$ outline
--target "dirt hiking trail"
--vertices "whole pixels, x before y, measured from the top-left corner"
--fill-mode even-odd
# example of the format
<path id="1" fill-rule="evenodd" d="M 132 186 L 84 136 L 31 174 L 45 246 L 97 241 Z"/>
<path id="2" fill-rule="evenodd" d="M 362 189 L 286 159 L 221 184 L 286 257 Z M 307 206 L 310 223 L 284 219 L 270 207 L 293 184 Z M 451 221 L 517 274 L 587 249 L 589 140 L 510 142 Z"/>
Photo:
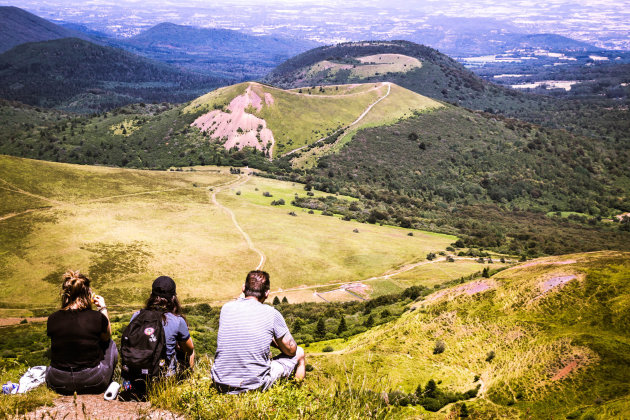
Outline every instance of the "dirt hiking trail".
<path id="1" fill-rule="evenodd" d="M 211 188 L 208 192 L 212 203 L 227 213 L 231 218 L 233 223 L 245 240 L 249 248 L 260 256 L 260 260 L 255 270 L 259 270 L 263 268 L 266 258 L 265 254 L 255 246 L 249 235 L 245 232 L 239 224 L 233 211 L 219 202 L 216 197 L 217 193 L 229 187 L 233 187 L 241 185 L 247 182 L 251 176 L 251 170 L 244 175 L 240 176 L 234 181 L 220 185 L 220 186 Z"/>
<path id="2" fill-rule="evenodd" d="M 384 85 L 387 85 L 388 89 L 386 93 L 381 97 L 374 102 L 370 104 L 356 120 L 347 126 L 341 129 L 336 131 L 333 135 L 341 130 L 341 134 L 337 138 L 342 138 L 346 132 L 361 121 L 371 110 L 374 106 L 387 97 L 388 97 L 391 91 L 391 82 L 384 82 L 379 86 L 375 87 L 369 90 L 374 90 L 378 89 Z M 312 145 L 309 144 L 292 150 L 282 155 L 282 157 L 288 156 L 306 148 Z M 316 144 L 321 142 L 330 137 L 329 135 L 318 140 L 311 144 Z M 339 95 L 336 97 L 343 96 L 349 96 L 354 94 L 347 95 Z M 361 92 L 362 95 L 366 92 Z M 320 96 L 327 96 L 325 95 L 317 95 Z M 334 94 L 329 96 L 334 97 Z"/>

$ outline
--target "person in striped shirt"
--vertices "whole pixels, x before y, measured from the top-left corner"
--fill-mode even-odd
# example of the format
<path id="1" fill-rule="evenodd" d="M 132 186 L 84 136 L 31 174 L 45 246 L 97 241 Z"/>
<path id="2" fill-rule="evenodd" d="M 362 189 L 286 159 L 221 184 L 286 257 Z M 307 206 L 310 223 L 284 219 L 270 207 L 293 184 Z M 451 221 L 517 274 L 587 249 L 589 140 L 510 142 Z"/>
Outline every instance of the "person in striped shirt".
<path id="1" fill-rule="evenodd" d="M 221 310 L 215 358 L 211 372 L 214 385 L 220 392 L 236 394 L 255 389 L 267 390 L 280 378 L 293 375 L 300 382 L 305 376 L 306 367 L 304 350 L 296 344 L 281 313 L 271 306 L 263 304 L 269 295 L 270 285 L 269 275 L 266 271 L 255 270 L 248 273 L 243 288 L 243 295 L 236 300 L 226 303 Z M 278 356 L 271 358 L 270 345 L 278 348 L 281 352 Z"/>

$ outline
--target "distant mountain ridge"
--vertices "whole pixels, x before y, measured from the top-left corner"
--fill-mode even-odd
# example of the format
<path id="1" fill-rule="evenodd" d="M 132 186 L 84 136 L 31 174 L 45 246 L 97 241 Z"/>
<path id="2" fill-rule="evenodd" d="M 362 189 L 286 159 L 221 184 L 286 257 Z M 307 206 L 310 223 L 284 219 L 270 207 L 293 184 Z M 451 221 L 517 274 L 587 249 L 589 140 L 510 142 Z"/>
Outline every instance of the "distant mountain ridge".
<path id="1" fill-rule="evenodd" d="M 0 9 L 0 53 L 4 52 L 18 45 L 29 42 L 47 41 L 48 40 L 72 37 L 88 39 L 88 36 L 79 32 L 59 26 L 17 7 L 9 6 L 2 6 Z"/>
<path id="2" fill-rule="evenodd" d="M 228 78 L 234 81 L 254 80 L 262 77 L 282 61 L 318 45 L 315 41 L 283 38 L 271 36 L 255 36 L 228 29 L 204 28 L 166 23 L 159 24 L 129 39 L 114 41 L 115 45 L 146 57 L 176 65 L 181 68 Z"/>
<path id="3" fill-rule="evenodd" d="M 0 7 L 0 54 L 23 43 L 46 41 L 65 38 L 79 38 L 98 44 L 122 49 L 147 58 L 176 66 L 184 70 L 204 74 L 208 76 L 228 79 L 232 82 L 260 79 L 281 62 L 297 54 L 319 45 L 313 41 L 272 36 L 255 36 L 228 29 L 204 28 L 167 23 L 161 23 L 129 39 L 115 39 L 78 23 L 64 22 L 56 24 L 17 7 Z"/>

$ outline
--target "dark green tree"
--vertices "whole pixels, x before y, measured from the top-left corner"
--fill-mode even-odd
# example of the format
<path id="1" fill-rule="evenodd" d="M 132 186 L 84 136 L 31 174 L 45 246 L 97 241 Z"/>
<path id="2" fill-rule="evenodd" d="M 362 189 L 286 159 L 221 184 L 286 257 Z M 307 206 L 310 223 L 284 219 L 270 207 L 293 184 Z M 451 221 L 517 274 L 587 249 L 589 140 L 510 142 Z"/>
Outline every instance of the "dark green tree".
<path id="1" fill-rule="evenodd" d="M 368 328 L 370 328 L 374 326 L 374 318 L 372 314 L 370 314 L 370 315 L 366 321 L 364 322 L 364 326 Z"/>
<path id="2" fill-rule="evenodd" d="M 287 298 L 285 295 L 282 299 L 282 303 L 289 303 Z"/>
<path id="3" fill-rule="evenodd" d="M 491 277 L 490 276 L 488 267 L 484 267 L 482 274 L 482 277 L 487 278 Z"/>
<path id="4" fill-rule="evenodd" d="M 464 418 L 470 417 L 469 416 L 469 415 L 467 407 L 465 403 L 462 403 L 461 407 L 460 408 L 460 412 L 459 417 Z"/>
<path id="5" fill-rule="evenodd" d="M 298 318 L 294 321 L 292 329 L 294 334 L 299 333 L 302 329 L 302 320 L 299 318 Z"/>
<path id="6" fill-rule="evenodd" d="M 326 328 L 324 319 L 322 318 L 321 317 L 318 321 L 316 328 L 316 332 L 317 336 L 321 337 L 325 336 L 326 332 Z"/>
<path id="7" fill-rule="evenodd" d="M 432 379 L 430 379 L 427 384 L 424 391 L 424 396 L 428 398 L 435 398 L 437 393 L 437 386 L 436 382 Z"/>
<path id="8" fill-rule="evenodd" d="M 347 331 L 347 327 L 346 323 L 345 318 L 346 317 L 342 316 L 339 323 L 337 330 L 337 335 L 341 335 L 343 332 Z"/>
<path id="9" fill-rule="evenodd" d="M 281 303 L 279 298 L 277 297 L 279 296 L 275 296 L 273 300 L 273 305 L 276 306 L 274 305 L 279 305 Z"/>

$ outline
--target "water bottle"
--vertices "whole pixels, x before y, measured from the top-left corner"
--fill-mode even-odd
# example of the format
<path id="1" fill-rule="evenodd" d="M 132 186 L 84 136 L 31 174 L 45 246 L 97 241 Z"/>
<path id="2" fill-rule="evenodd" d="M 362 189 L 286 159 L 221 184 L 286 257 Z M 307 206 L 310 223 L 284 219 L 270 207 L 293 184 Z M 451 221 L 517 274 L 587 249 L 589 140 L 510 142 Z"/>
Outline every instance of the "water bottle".
<path id="1" fill-rule="evenodd" d="M 120 389 L 120 384 L 114 381 L 109 385 L 109 386 L 105 392 L 104 397 L 105 400 L 113 400 L 117 397 L 119 389 Z"/>

